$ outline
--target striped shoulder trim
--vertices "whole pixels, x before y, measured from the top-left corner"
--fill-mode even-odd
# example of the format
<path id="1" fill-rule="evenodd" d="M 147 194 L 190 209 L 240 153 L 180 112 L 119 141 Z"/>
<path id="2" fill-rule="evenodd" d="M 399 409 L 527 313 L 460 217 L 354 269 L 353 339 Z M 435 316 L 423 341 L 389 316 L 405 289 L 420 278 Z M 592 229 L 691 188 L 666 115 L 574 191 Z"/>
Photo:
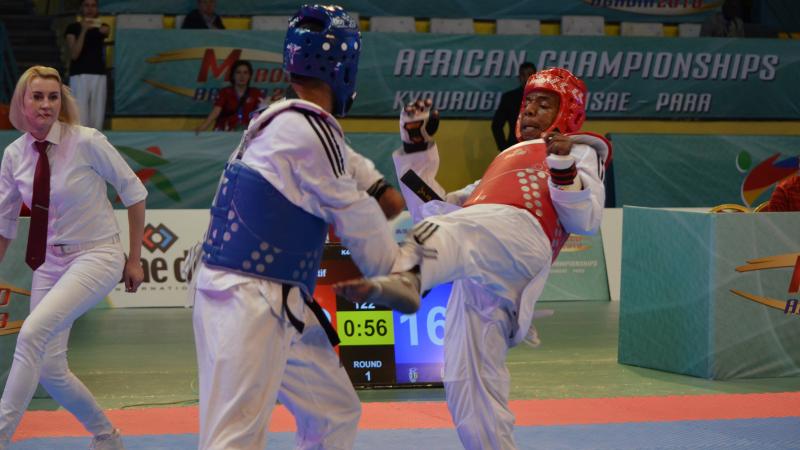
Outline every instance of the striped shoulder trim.
<path id="1" fill-rule="evenodd" d="M 344 161 L 342 156 L 341 147 L 336 137 L 336 133 L 328 123 L 317 115 L 303 111 L 298 111 L 301 112 L 310 126 L 317 136 L 320 142 L 325 150 L 327 158 L 330 164 L 334 174 L 337 178 L 344 174 Z"/>

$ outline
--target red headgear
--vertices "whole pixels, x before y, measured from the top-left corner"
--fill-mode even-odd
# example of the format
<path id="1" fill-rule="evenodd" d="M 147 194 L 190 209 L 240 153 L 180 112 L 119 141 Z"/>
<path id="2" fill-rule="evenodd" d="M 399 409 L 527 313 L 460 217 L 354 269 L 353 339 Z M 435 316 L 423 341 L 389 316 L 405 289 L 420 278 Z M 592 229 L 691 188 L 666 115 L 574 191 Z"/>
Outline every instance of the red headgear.
<path id="1" fill-rule="evenodd" d="M 520 125 L 520 120 L 525 108 L 525 99 L 532 91 L 541 90 L 552 92 L 560 96 L 559 110 L 554 121 L 547 131 L 557 130 L 563 133 L 569 133 L 578 131 L 585 120 L 585 103 L 587 90 L 585 84 L 568 70 L 560 68 L 548 68 L 535 73 L 529 78 L 524 87 L 523 99 L 515 132 L 518 140 L 522 140 Z"/>

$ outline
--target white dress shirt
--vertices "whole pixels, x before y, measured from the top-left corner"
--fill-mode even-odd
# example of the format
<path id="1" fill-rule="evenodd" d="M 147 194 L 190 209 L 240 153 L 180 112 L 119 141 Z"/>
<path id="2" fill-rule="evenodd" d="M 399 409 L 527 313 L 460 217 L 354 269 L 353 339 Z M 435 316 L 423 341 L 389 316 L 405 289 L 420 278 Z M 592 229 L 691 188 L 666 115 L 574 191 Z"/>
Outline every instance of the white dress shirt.
<path id="1" fill-rule="evenodd" d="M 58 121 L 51 128 L 45 140 L 51 143 L 47 151 L 51 171 L 47 245 L 86 243 L 111 237 L 120 232 L 107 193 L 106 181 L 115 188 L 126 208 L 147 198 L 147 190 L 122 157 L 101 132 L 91 128 L 71 125 Z M 15 238 L 19 213 L 23 202 L 30 207 L 33 188 L 33 177 L 39 156 L 34 146 L 35 139 L 30 133 L 26 133 L 5 148 L 0 169 L 0 235 L 9 239 Z"/>

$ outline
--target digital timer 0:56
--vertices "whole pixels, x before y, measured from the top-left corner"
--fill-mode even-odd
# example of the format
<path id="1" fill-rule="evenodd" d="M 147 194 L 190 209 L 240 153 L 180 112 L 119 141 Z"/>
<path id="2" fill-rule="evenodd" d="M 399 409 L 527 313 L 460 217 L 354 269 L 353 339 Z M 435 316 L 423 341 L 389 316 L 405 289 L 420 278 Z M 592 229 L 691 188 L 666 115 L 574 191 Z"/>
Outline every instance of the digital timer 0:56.
<path id="1" fill-rule="evenodd" d="M 337 313 L 337 329 L 341 342 L 341 346 L 390 345 L 394 344 L 394 328 L 392 311 L 358 310 L 360 311 L 341 311 Z"/>

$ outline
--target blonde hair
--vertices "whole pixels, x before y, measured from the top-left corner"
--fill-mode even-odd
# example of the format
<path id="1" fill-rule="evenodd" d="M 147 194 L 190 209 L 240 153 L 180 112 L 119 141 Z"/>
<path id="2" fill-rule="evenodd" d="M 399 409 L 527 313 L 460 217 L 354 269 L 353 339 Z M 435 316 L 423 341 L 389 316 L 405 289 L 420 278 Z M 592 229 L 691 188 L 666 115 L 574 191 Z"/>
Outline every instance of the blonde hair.
<path id="1" fill-rule="evenodd" d="M 50 79 L 58 81 L 61 93 L 61 109 L 59 112 L 58 120 L 76 126 L 79 122 L 79 112 L 78 107 L 69 87 L 63 84 L 59 72 L 54 68 L 42 66 L 33 66 L 24 72 L 20 77 L 16 85 L 10 105 L 9 118 L 12 125 L 20 131 L 25 132 L 29 131 L 27 122 L 24 112 L 24 97 L 27 89 L 35 78 Z"/>

